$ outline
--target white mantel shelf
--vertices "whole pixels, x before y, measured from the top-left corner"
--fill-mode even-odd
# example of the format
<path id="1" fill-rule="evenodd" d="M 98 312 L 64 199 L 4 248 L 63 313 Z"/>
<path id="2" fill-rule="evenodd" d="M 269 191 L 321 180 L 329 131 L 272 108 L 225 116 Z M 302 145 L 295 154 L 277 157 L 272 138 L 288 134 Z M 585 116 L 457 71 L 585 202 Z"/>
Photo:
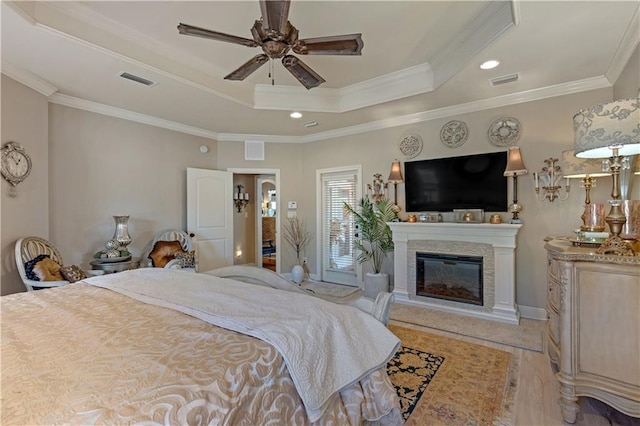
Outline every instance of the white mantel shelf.
<path id="1" fill-rule="evenodd" d="M 388 224 L 393 232 L 394 250 L 394 288 L 393 292 L 396 302 L 406 304 L 429 307 L 440 310 L 504 322 L 518 324 L 520 316 L 515 299 L 515 260 L 516 238 L 518 232 L 522 224 L 458 223 L 439 222 L 435 223 L 421 223 L 393 222 Z M 415 298 L 408 291 L 408 280 L 407 276 L 408 262 L 415 262 L 415 259 L 409 260 L 407 246 L 409 241 L 415 240 L 440 241 L 453 241 L 485 244 L 489 244 L 493 247 L 495 270 L 495 296 L 494 305 L 487 310 L 483 311 L 465 310 L 462 303 L 460 308 L 430 302 Z"/>

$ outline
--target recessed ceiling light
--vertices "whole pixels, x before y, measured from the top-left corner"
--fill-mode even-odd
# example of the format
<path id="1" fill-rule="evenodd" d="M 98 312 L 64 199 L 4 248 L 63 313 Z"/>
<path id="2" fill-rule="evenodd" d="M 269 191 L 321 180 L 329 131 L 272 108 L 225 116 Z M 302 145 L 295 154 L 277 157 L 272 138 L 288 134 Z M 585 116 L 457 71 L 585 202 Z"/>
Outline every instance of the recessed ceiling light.
<path id="1" fill-rule="evenodd" d="M 497 60 L 490 60 L 483 62 L 480 66 L 481 69 L 485 70 L 492 69 L 498 66 L 499 65 L 499 61 Z"/>
<path id="2" fill-rule="evenodd" d="M 299 112 L 292 112 L 290 115 L 291 118 L 301 118 L 302 116 L 303 115 Z"/>

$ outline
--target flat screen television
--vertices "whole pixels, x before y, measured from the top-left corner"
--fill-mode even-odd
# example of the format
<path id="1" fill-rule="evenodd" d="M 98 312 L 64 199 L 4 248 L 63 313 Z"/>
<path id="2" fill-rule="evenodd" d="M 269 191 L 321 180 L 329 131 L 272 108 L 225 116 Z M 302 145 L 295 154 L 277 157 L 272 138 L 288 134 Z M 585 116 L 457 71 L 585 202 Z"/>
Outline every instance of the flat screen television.
<path id="1" fill-rule="evenodd" d="M 404 167 L 406 208 L 407 212 L 448 211 L 456 209 L 482 209 L 488 212 L 506 212 L 508 203 L 507 178 L 503 174 L 506 167 L 507 151 L 491 153 L 405 162 Z"/>

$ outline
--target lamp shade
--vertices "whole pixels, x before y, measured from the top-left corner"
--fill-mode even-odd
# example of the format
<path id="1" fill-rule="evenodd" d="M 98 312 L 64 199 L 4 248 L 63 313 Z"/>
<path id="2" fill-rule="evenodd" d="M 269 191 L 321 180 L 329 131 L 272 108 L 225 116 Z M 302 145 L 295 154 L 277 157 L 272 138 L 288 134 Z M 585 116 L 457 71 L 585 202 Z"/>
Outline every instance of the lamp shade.
<path id="1" fill-rule="evenodd" d="M 574 150 L 567 150 L 562 152 L 562 159 L 561 166 L 564 178 L 583 178 L 589 176 L 594 177 L 598 177 L 610 175 L 610 173 L 604 172 L 602 170 L 602 161 L 597 159 L 576 158 L 574 154 Z"/>
<path id="2" fill-rule="evenodd" d="M 612 148 L 618 148 L 618 155 L 627 156 L 640 153 L 640 98 L 629 98 L 598 105 L 579 111 L 573 118 L 575 145 L 575 156 L 582 158 L 609 158 L 612 154 Z"/>
<path id="3" fill-rule="evenodd" d="M 527 174 L 527 171 L 522 158 L 519 147 L 510 147 L 508 153 L 507 163 L 506 168 L 504 172 L 504 176 L 512 177 Z"/>
<path id="4" fill-rule="evenodd" d="M 403 180 L 400 163 L 398 160 L 394 160 L 396 161 L 393 161 L 388 179 L 389 182 L 394 183 L 399 183 L 403 182 Z"/>

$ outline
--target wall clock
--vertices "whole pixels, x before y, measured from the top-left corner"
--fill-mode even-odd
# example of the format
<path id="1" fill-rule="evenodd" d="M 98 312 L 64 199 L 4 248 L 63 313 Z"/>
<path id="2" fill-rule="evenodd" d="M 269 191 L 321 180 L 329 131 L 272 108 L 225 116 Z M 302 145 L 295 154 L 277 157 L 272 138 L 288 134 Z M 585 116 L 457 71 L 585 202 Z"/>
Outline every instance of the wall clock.
<path id="1" fill-rule="evenodd" d="M 14 187 L 20 183 L 30 174 L 32 166 L 31 159 L 22 146 L 16 142 L 9 142 L 1 149 L 0 172 L 5 179 Z M 10 193 L 10 194 L 15 196 L 15 190 Z"/>

